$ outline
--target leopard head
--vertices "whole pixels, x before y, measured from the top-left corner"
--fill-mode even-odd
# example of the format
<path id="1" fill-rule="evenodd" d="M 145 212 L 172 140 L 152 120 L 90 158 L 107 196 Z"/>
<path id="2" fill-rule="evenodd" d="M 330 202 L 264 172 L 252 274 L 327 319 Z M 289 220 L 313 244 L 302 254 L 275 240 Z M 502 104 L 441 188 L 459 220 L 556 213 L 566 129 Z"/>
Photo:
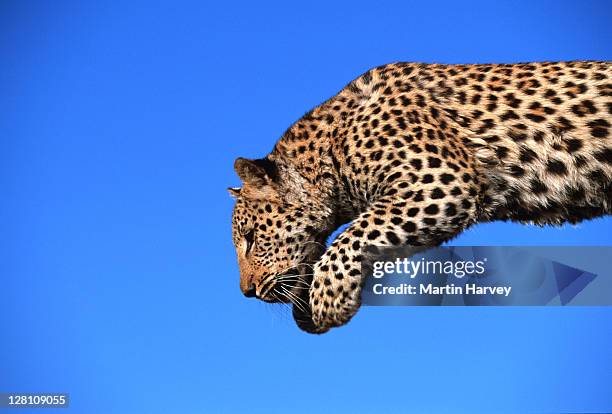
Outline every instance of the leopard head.
<path id="1" fill-rule="evenodd" d="M 296 306 L 306 306 L 304 298 L 311 282 L 312 266 L 324 251 L 326 238 L 329 234 L 331 212 L 318 194 L 317 190 L 289 166 L 267 158 L 253 160 L 239 157 L 235 162 L 234 167 L 242 182 L 242 188 L 229 188 L 231 195 L 237 199 L 233 210 L 232 227 L 233 242 L 236 250 L 240 272 L 240 287 L 244 295 L 273 303 L 292 303 Z"/>

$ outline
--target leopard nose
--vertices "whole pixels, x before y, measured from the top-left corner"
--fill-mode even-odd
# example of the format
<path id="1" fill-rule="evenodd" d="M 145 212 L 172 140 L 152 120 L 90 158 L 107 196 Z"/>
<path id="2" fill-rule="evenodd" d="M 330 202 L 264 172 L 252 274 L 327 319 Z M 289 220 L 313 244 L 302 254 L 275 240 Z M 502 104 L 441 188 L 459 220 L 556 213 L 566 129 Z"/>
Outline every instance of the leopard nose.
<path id="1" fill-rule="evenodd" d="M 247 289 L 243 291 L 244 296 L 249 297 L 255 297 L 256 295 L 256 289 L 255 284 L 250 284 L 247 288 Z"/>

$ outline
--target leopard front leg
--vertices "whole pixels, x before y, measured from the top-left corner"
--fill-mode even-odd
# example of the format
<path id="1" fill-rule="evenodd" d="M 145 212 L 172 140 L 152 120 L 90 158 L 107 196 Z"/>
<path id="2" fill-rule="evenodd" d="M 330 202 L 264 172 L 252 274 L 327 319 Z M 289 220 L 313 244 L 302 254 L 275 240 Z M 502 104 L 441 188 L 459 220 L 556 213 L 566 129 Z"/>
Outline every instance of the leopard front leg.
<path id="1" fill-rule="evenodd" d="M 412 245 L 417 246 L 436 246 L 451 238 L 470 225 L 475 222 L 476 210 L 475 197 L 457 187 L 447 192 L 435 186 L 428 186 L 417 190 L 407 191 L 379 199 L 365 212 L 355 219 L 349 227 L 337 237 L 314 267 L 314 274 L 309 294 L 310 314 L 307 323 L 297 323 L 304 330 L 314 333 L 323 333 L 331 328 L 345 324 L 354 316 L 360 306 L 362 282 L 361 272 L 362 248 L 367 245 L 386 246 Z"/>
<path id="2" fill-rule="evenodd" d="M 356 238 L 353 229 L 360 221 L 355 221 L 350 227 L 340 234 L 314 266 L 313 279 L 309 295 L 309 302 L 311 311 L 312 325 L 310 332 L 323 333 L 335 326 L 346 324 L 359 308 L 361 292 L 361 253 L 362 241 Z M 362 231 L 357 231 L 358 236 Z"/>

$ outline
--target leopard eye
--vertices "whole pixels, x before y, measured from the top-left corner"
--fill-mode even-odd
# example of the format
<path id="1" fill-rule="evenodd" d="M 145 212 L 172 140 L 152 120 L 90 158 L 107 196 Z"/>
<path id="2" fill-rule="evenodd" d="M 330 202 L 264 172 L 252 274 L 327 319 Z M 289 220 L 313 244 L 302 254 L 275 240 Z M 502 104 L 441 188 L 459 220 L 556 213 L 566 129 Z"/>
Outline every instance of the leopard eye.
<path id="1" fill-rule="evenodd" d="M 251 249 L 254 242 L 255 230 L 253 229 L 249 231 L 244 235 L 244 237 L 247 244 L 246 247 L 246 253 L 248 254 Z"/>

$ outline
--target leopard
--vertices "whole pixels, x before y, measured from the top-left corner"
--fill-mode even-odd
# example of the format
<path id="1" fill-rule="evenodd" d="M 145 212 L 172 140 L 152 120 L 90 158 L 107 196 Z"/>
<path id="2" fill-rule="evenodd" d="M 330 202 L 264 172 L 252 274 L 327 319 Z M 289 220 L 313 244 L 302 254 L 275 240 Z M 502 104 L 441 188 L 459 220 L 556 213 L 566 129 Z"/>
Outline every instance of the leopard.
<path id="1" fill-rule="evenodd" d="M 236 158 L 234 168 L 243 185 L 228 189 L 235 200 L 232 216 L 232 238 L 237 254 L 242 294 L 268 302 L 290 304 L 296 325 L 305 332 L 319 334 L 348 323 L 361 306 L 363 248 L 370 246 L 440 246 L 476 223 L 508 221 L 545 226 L 579 222 L 612 213 L 612 66 L 610 61 L 569 61 L 492 64 L 454 64 L 399 62 L 375 67 L 357 77 L 332 97 L 305 114 L 282 134 L 269 154 L 261 158 Z M 333 240 L 328 240 L 337 229 L 342 229 Z"/>

